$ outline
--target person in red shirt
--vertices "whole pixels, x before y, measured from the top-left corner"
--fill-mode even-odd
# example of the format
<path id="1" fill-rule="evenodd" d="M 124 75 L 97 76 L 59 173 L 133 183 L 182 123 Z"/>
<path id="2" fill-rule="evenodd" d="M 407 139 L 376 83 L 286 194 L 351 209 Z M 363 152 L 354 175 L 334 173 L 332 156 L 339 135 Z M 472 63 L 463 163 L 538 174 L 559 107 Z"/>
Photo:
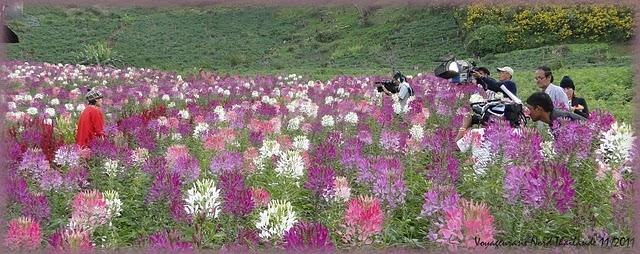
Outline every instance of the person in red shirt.
<path id="1" fill-rule="evenodd" d="M 76 136 L 76 144 L 82 148 L 86 148 L 94 137 L 104 137 L 104 123 L 103 114 L 100 108 L 102 104 L 103 95 L 98 90 L 90 90 L 85 96 L 89 104 L 82 112 L 78 121 Z"/>

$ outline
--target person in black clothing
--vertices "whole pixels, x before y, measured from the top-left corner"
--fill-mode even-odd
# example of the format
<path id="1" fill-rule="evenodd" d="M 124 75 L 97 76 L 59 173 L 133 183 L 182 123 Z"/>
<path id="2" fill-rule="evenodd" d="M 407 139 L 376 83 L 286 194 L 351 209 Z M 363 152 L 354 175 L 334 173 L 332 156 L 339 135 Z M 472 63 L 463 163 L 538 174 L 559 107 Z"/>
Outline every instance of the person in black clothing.
<path id="1" fill-rule="evenodd" d="M 503 84 L 506 88 L 508 90 L 515 95 L 517 95 L 517 90 L 515 82 L 512 81 L 513 69 L 509 67 L 505 67 L 501 68 L 497 68 L 499 75 L 499 82 L 489 76 L 488 69 L 486 74 L 479 71 L 474 72 L 473 75 L 478 81 L 478 83 L 482 85 L 484 90 L 487 90 L 503 94 L 505 98 L 510 98 L 502 91 L 501 87 Z"/>
<path id="2" fill-rule="evenodd" d="M 571 121 L 580 120 L 586 120 L 586 118 L 574 113 L 566 111 L 555 109 L 552 101 L 550 96 L 544 92 L 534 92 L 526 101 L 526 106 L 529 112 L 529 116 L 534 122 L 541 121 L 553 128 L 553 124 L 555 120 L 562 119 L 567 119 Z"/>
<path id="3" fill-rule="evenodd" d="M 585 98 L 576 97 L 575 92 L 575 86 L 573 82 L 569 76 L 564 76 L 560 83 L 560 87 L 563 88 L 569 99 L 569 102 L 574 113 L 582 116 L 585 118 L 589 118 L 589 112 L 587 104 Z"/>

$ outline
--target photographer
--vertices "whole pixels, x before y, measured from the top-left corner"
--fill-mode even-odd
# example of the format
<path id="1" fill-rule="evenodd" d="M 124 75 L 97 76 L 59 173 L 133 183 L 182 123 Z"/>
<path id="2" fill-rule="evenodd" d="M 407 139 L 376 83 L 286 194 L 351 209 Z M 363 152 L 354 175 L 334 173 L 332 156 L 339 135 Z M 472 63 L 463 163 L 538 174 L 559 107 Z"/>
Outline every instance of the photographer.
<path id="1" fill-rule="evenodd" d="M 482 85 L 484 90 L 488 90 L 497 93 L 502 93 L 506 99 L 507 95 L 502 91 L 501 87 L 503 84 L 506 88 L 508 90 L 515 95 L 517 95 L 516 83 L 512 81 L 514 71 L 511 67 L 505 66 L 507 67 L 497 68 L 499 75 L 499 82 L 489 76 L 490 74 L 486 68 L 482 67 L 475 70 L 472 74 L 478 81 L 478 83 Z"/>
<path id="2" fill-rule="evenodd" d="M 406 82 L 406 77 L 397 70 L 394 74 L 391 89 L 387 88 L 388 85 L 383 82 L 381 86 L 378 87 L 378 91 L 382 90 L 386 94 L 390 96 L 396 93 L 398 94 L 398 101 L 403 109 L 404 109 L 407 103 L 409 97 L 414 95 L 413 89 L 410 86 L 408 82 Z"/>

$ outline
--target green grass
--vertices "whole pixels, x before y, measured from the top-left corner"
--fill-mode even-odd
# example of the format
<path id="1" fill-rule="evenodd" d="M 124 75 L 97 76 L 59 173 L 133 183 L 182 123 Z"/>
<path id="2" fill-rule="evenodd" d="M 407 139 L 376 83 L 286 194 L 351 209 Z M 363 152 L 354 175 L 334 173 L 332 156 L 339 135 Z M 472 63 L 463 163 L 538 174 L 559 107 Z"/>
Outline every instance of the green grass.
<path id="1" fill-rule="evenodd" d="M 189 8 L 130 8 L 126 9 L 66 8 L 43 6 L 26 6 L 24 18 L 11 20 L 9 24 L 21 38 L 21 43 L 8 45 L 8 59 L 14 59 L 60 63 L 76 63 L 75 55 L 86 45 L 106 42 L 126 65 L 172 71 L 181 74 L 195 73 L 202 68 L 222 74 L 239 74 L 243 75 L 296 73 L 315 79 L 326 80 L 338 75 L 388 75 L 393 68 L 398 69 L 409 75 L 431 72 L 438 63 L 437 59 L 445 55 L 455 55 L 463 59 L 470 59 L 471 55 L 465 52 L 463 38 L 453 18 L 453 9 L 438 9 L 391 7 L 376 9 L 364 20 L 358 8 L 313 7 Z M 590 108 L 605 108 L 620 118 L 630 120 L 633 81 L 631 46 L 626 44 L 584 43 L 580 44 L 553 45 L 486 56 L 474 61 L 491 68 L 508 65 L 516 70 L 515 80 L 523 99 L 536 89 L 531 77 L 536 66 L 547 65 L 553 69 L 558 83 L 565 73 L 574 79 L 580 96 L 587 98 Z"/>

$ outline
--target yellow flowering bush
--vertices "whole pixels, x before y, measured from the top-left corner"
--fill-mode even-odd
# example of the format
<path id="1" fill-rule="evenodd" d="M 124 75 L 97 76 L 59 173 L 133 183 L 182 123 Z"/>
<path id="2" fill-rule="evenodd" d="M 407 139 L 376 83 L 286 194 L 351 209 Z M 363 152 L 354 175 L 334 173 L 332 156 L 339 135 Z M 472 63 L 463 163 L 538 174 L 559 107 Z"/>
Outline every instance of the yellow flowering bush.
<path id="1" fill-rule="evenodd" d="M 633 9 L 624 6 L 606 5 L 554 6 L 530 6 L 508 7 L 498 7 L 483 5 L 471 5 L 464 10 L 462 28 L 466 34 L 472 34 L 474 30 L 486 25 L 503 26 L 505 33 L 504 37 L 510 48 L 532 47 L 551 42 L 564 42 L 574 40 L 607 41 L 626 41 L 632 38 L 634 31 Z"/>

